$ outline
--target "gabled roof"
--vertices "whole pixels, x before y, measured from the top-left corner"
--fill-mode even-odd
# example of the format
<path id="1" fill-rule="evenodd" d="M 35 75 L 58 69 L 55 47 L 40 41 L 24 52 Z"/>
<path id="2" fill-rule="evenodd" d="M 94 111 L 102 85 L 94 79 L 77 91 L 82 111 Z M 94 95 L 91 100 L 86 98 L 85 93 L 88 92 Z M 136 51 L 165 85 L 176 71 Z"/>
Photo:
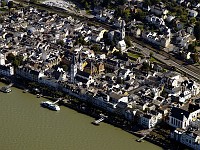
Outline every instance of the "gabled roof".
<path id="1" fill-rule="evenodd" d="M 174 107 L 171 109 L 171 113 L 170 116 L 182 121 L 183 121 L 184 115 L 187 119 L 188 118 L 190 113 L 187 111 L 180 108 Z"/>
<path id="2" fill-rule="evenodd" d="M 77 74 L 80 76 L 84 77 L 89 78 L 90 74 L 91 73 L 86 73 L 88 72 L 78 70 Z"/>
<path id="3" fill-rule="evenodd" d="M 78 76 L 75 77 L 76 81 L 84 83 L 87 83 L 89 81 L 86 79 L 84 79 Z"/>

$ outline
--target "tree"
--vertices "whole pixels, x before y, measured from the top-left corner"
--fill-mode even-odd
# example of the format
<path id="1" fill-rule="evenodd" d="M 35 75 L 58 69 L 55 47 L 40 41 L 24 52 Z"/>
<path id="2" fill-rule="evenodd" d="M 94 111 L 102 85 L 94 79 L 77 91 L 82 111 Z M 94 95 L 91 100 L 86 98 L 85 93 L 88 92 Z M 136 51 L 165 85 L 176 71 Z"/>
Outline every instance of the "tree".
<path id="1" fill-rule="evenodd" d="M 141 69 L 144 71 L 148 72 L 149 70 L 150 72 L 150 66 L 148 62 L 143 62 Z"/>
<path id="2" fill-rule="evenodd" d="M 96 52 L 100 51 L 100 46 L 96 44 L 95 44 L 93 45 L 92 45 L 91 49 Z"/>
<path id="3" fill-rule="evenodd" d="M 200 21 L 198 22 L 197 22 L 194 28 L 194 34 L 197 40 L 200 40 Z"/>
<path id="4" fill-rule="evenodd" d="M 85 1 L 84 6 L 87 11 L 90 7 L 87 1 Z"/>
<path id="5" fill-rule="evenodd" d="M 145 0 L 144 3 L 144 5 L 149 6 L 151 6 L 151 0 Z"/>
<path id="6" fill-rule="evenodd" d="M 126 36 L 124 40 L 125 40 L 125 42 L 129 48 L 130 47 L 132 46 L 131 39 L 129 36 Z"/>
<path id="7" fill-rule="evenodd" d="M 14 53 L 9 53 L 6 58 L 9 62 L 13 62 L 15 58 L 16 57 L 12 54 Z"/>
<path id="8" fill-rule="evenodd" d="M 14 1 L 9 1 L 8 3 L 8 7 L 9 9 L 13 8 L 14 3 L 12 2 Z"/>
<path id="9" fill-rule="evenodd" d="M 193 24 L 196 22 L 196 18 L 195 17 L 191 17 L 193 18 L 190 18 L 190 23 Z"/>
<path id="10" fill-rule="evenodd" d="M 199 61 L 198 53 L 194 53 L 192 54 L 191 55 L 192 60 L 193 58 L 194 63 L 200 62 Z"/>
<path id="11" fill-rule="evenodd" d="M 11 53 L 9 53 L 6 58 L 9 62 L 11 62 L 13 66 L 17 67 L 21 65 L 23 62 L 23 56 L 15 56 Z"/>
<path id="12" fill-rule="evenodd" d="M 153 56 L 153 52 L 150 52 L 150 56 L 149 54 L 150 58 Z"/>
<path id="13" fill-rule="evenodd" d="M 128 20 L 129 17 L 130 19 L 130 9 L 127 9 L 123 11 L 123 15 L 126 20 Z"/>
<path id="14" fill-rule="evenodd" d="M 57 45 L 65 46 L 64 45 L 64 41 L 62 40 L 58 40 L 56 41 Z"/>
<path id="15" fill-rule="evenodd" d="M 39 1 L 35 0 L 30 0 L 30 3 L 37 3 Z"/>
<path id="16" fill-rule="evenodd" d="M 136 14 L 136 18 L 140 20 L 143 20 L 145 18 L 146 14 L 145 12 L 144 12 L 140 9 L 139 8 Z"/>
<path id="17" fill-rule="evenodd" d="M 195 43 L 190 44 L 188 45 L 188 49 L 190 52 L 194 52 L 195 50 Z"/>
<path id="18" fill-rule="evenodd" d="M 2 7 L 6 6 L 6 2 L 7 1 L 3 0 L 1 2 L 1 7 Z"/>
<path id="19" fill-rule="evenodd" d="M 108 32 L 104 32 L 103 37 L 104 40 L 107 40 L 108 38 Z"/>

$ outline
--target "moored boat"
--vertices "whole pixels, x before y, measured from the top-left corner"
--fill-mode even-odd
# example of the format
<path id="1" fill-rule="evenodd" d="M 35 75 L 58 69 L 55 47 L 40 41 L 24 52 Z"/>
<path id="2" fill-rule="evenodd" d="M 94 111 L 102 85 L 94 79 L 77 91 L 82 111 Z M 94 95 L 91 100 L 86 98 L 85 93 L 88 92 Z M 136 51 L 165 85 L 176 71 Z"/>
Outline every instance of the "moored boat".
<path id="1" fill-rule="evenodd" d="M 41 102 L 41 106 L 48 108 L 52 110 L 59 111 L 60 109 L 60 107 L 54 103 L 49 101 L 44 101 L 46 102 Z"/>
<path id="2" fill-rule="evenodd" d="M 12 91 L 11 88 L 2 87 L 0 90 L 1 91 L 5 93 L 10 93 Z"/>

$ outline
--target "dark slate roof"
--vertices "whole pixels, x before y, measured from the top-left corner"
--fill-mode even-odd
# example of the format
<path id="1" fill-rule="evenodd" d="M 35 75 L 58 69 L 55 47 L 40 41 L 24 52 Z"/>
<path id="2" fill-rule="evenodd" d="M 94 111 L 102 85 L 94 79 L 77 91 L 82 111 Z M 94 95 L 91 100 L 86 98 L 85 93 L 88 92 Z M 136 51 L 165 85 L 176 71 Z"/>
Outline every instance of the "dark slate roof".
<path id="1" fill-rule="evenodd" d="M 89 81 L 86 79 L 84 79 L 78 76 L 75 77 L 76 81 L 84 83 L 87 83 Z"/>
<path id="2" fill-rule="evenodd" d="M 54 71 L 53 73 L 53 77 L 54 76 L 56 80 L 58 80 L 62 73 L 63 72 Z"/>
<path id="3" fill-rule="evenodd" d="M 77 70 L 79 71 L 76 73 L 80 76 L 84 77 L 89 78 L 90 74 L 86 72 L 82 71 Z"/>
<path id="4" fill-rule="evenodd" d="M 110 98 L 118 100 L 123 97 L 123 96 L 114 92 L 112 92 L 109 94 Z"/>
<path id="5" fill-rule="evenodd" d="M 39 71 L 31 70 L 30 73 L 31 74 L 38 76 L 39 75 Z"/>
<path id="6" fill-rule="evenodd" d="M 128 104 L 121 101 L 117 104 L 117 106 L 115 107 L 125 109 L 126 108 Z"/>
<path id="7" fill-rule="evenodd" d="M 190 113 L 187 111 L 180 108 L 174 107 L 171 109 L 171 115 L 169 115 L 179 120 L 183 121 L 183 120 L 184 115 L 187 119 L 188 118 Z"/>
<path id="8" fill-rule="evenodd" d="M 0 65 L 0 70 L 8 70 L 9 68 L 9 66 Z"/>
<path id="9" fill-rule="evenodd" d="M 106 63 L 111 64 L 115 66 L 119 64 L 118 63 L 116 60 L 107 59 L 106 62 Z"/>
<path id="10" fill-rule="evenodd" d="M 191 104 L 189 104 L 188 112 L 189 110 L 189 112 L 193 112 L 199 109 L 200 109 L 199 105 Z"/>

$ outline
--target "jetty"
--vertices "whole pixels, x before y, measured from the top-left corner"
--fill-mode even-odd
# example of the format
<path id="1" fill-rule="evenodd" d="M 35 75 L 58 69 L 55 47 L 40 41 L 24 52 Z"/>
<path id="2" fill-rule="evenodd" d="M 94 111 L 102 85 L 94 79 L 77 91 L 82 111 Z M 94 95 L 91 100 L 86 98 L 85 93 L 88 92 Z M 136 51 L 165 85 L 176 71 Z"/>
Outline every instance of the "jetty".
<path id="1" fill-rule="evenodd" d="M 139 139 L 135 140 L 138 142 L 142 142 L 142 140 L 148 135 L 145 135 Z"/>
<path id="2" fill-rule="evenodd" d="M 0 91 L 4 92 L 5 93 L 10 93 L 12 91 L 11 88 L 13 85 L 13 83 L 10 83 L 10 84 L 1 88 Z"/>
<path id="3" fill-rule="evenodd" d="M 55 104 L 62 100 L 62 98 L 59 98 L 54 102 L 51 104 Z"/>
<path id="4" fill-rule="evenodd" d="M 108 116 L 103 115 L 105 114 L 100 114 L 100 118 L 99 119 L 92 122 L 92 124 L 97 125 L 101 124 L 99 123 L 105 120 Z"/>

